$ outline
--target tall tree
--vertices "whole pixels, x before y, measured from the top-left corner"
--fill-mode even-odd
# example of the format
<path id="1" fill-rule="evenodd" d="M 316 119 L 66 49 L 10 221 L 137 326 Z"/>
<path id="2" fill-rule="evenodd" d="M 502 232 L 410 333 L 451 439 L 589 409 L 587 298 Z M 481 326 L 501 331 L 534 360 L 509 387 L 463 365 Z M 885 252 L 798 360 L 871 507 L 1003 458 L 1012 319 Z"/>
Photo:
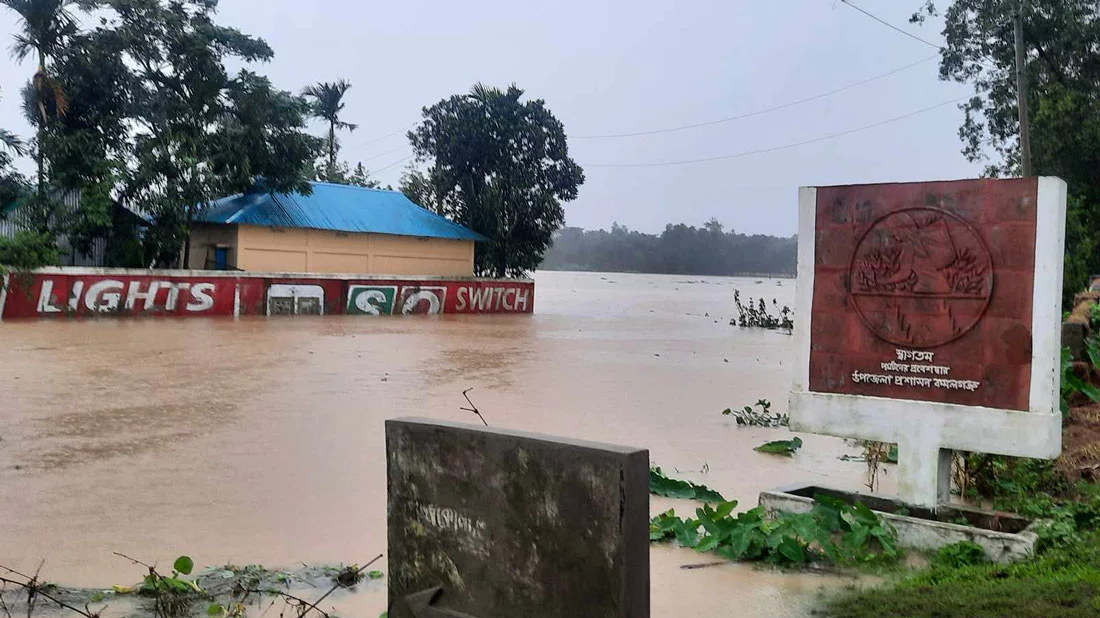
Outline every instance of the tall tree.
<path id="1" fill-rule="evenodd" d="M 103 0 L 111 14 L 100 29 L 118 38 L 125 64 L 134 68 L 130 94 L 134 109 L 128 120 L 134 125 L 133 152 L 123 195 L 153 217 L 155 224 L 147 236 L 151 253 L 159 264 L 176 264 L 182 247 L 185 264 L 190 258 L 189 230 L 198 213 L 216 197 L 251 190 L 261 177 L 264 190 L 279 192 L 309 192 L 310 166 L 320 151 L 320 141 L 304 132 L 308 107 L 304 100 L 273 88 L 267 79 L 245 69 L 231 77 L 225 63 L 254 63 L 270 60 L 274 54 L 265 41 L 215 23 L 216 0 Z"/>
<path id="2" fill-rule="evenodd" d="M 429 163 L 425 173 L 412 169 L 403 177 L 402 188 L 410 198 L 482 234 L 490 240 L 476 245 L 475 268 L 480 275 L 522 276 L 538 266 L 554 235 L 564 222 L 563 202 L 575 199 L 584 180 L 583 170 L 570 158 L 563 125 L 547 109 L 544 100 L 522 100 L 525 93 L 513 84 L 505 91 L 477 83 L 468 95 L 455 95 L 423 110 L 423 122 L 408 135 L 419 163 Z"/>
<path id="3" fill-rule="evenodd" d="M 945 23 L 940 78 L 974 85 L 974 96 L 961 106 L 965 117 L 959 131 L 964 144 L 963 153 L 971 161 L 987 163 L 987 175 L 1016 175 L 1020 170 L 1019 135 L 1013 17 L 1022 8 L 1023 35 L 1025 50 L 1034 174 L 1060 176 L 1069 183 L 1070 193 L 1067 225 L 1064 298 L 1069 299 L 1087 283 L 1088 274 L 1100 272 L 1100 54 L 1100 3 L 1096 0 L 1051 0 L 1022 2 L 1018 0 L 956 0 L 949 2 L 928 1 L 912 20 L 919 23 L 942 12 Z"/>
<path id="4" fill-rule="evenodd" d="M 38 67 L 24 94 L 30 112 L 27 117 L 37 129 L 36 152 L 38 199 L 43 201 L 46 196 L 46 164 L 43 146 L 44 136 L 56 118 L 63 115 L 68 105 L 67 97 L 61 85 L 48 71 L 48 62 L 54 58 L 64 45 L 66 38 L 76 33 L 76 22 L 68 7 L 77 3 L 73 0 L 0 0 L 0 4 L 15 12 L 20 19 L 20 31 L 16 34 L 12 52 L 16 60 L 21 61 L 34 54 Z"/>
<path id="5" fill-rule="evenodd" d="M 320 179 L 332 182 L 338 171 L 337 155 L 339 148 L 336 133 L 337 129 L 345 129 L 352 133 L 357 129 L 358 125 L 341 121 L 340 116 L 345 107 L 344 97 L 352 85 L 346 81 L 342 79 L 333 83 L 322 82 L 306 88 L 302 94 L 311 102 L 311 110 L 314 117 L 324 120 L 329 126 L 327 145 L 328 156 L 325 169 L 325 178 Z"/>
<path id="6" fill-rule="evenodd" d="M 12 167 L 13 155 L 23 155 L 23 143 L 14 133 L 4 129 L 0 129 L 0 220 L 4 217 L 7 211 L 15 202 L 18 197 L 23 193 L 25 182 L 21 175 Z"/>

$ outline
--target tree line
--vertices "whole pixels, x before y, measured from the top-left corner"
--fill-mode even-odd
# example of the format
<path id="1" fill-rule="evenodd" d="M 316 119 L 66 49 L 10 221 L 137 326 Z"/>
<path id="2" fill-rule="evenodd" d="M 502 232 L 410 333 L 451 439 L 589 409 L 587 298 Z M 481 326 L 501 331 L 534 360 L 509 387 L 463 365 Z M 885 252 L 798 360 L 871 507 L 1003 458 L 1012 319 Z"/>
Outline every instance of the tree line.
<path id="1" fill-rule="evenodd" d="M 661 234 L 655 235 L 633 231 L 616 223 L 609 231 L 567 227 L 557 233 L 542 265 L 546 270 L 573 270 L 726 276 L 745 274 L 794 275 L 796 270 L 797 237 L 781 238 L 763 235 L 748 235 L 724 230 L 721 223 L 713 219 L 699 228 L 682 224 L 669 224 Z"/>
<path id="2" fill-rule="evenodd" d="M 248 191 L 311 193 L 310 180 L 379 187 L 364 167 L 341 160 L 339 133 L 359 128 L 343 118 L 348 81 L 319 82 L 295 94 L 277 87 L 257 69 L 274 58 L 274 50 L 262 39 L 216 23 L 218 0 L 0 0 L 19 20 L 12 53 L 17 61 L 32 59 L 36 69 L 21 92 L 24 114 L 34 133 L 23 138 L 0 128 L 0 218 L 17 208 L 24 229 L 12 240 L 0 238 L 0 262 L 27 268 L 57 262 L 57 239 L 64 234 L 74 249 L 88 255 L 95 239 L 107 239 L 107 266 L 171 267 L 187 261 L 190 230 L 198 215 L 218 198 Z M 584 173 L 569 156 L 563 128 L 540 100 L 525 100 L 519 88 L 499 89 L 479 85 L 469 94 L 455 95 L 423 110 L 424 121 L 408 135 L 416 158 L 402 179 L 402 188 L 413 200 L 486 236 L 475 254 L 478 275 L 520 274 L 534 267 L 565 218 L 561 203 L 575 198 Z M 16 157 L 31 157 L 36 172 L 29 180 L 15 169 Z M 311 135 L 306 128 L 311 117 L 327 124 L 323 138 Z M 119 214 L 119 204 L 143 216 L 147 227 Z M 65 204 L 71 195 L 79 195 L 78 205 Z"/>

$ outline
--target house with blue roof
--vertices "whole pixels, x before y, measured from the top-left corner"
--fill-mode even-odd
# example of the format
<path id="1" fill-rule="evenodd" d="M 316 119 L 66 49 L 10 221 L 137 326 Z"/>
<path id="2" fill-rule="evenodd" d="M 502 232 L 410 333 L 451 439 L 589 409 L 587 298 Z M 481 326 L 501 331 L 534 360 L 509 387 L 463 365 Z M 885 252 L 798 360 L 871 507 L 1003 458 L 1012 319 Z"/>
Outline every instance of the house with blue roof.
<path id="1" fill-rule="evenodd" d="M 326 183 L 314 182 L 312 194 L 277 194 L 260 190 L 221 198 L 200 213 L 192 227 L 189 268 L 291 273 L 338 273 L 391 275 L 472 276 L 474 267 L 474 244 L 486 238 L 414 203 L 400 192 Z"/>

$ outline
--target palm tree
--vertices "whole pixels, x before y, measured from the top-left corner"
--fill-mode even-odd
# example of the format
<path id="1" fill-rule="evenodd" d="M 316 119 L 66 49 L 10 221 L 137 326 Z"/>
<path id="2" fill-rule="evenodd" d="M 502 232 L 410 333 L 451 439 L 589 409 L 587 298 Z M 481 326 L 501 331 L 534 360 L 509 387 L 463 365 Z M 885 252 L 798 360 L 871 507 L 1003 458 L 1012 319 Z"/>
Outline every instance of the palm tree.
<path id="1" fill-rule="evenodd" d="M 0 146 L 3 146 L 7 150 L 17 155 L 23 154 L 23 145 L 21 140 L 16 135 L 5 129 L 0 129 Z M 0 164 L 5 160 L 5 155 L 0 152 Z"/>
<path id="2" fill-rule="evenodd" d="M 329 123 L 328 149 L 328 158 L 326 170 L 326 175 L 332 177 L 338 163 L 336 159 L 338 148 L 336 137 L 336 129 L 344 129 L 351 131 L 357 129 L 359 125 L 343 122 L 339 117 L 345 106 L 343 98 L 347 91 L 351 88 L 351 84 L 343 79 L 333 83 L 321 82 L 305 89 L 303 95 L 311 100 L 312 115 Z"/>
<path id="3" fill-rule="evenodd" d="M 21 31 L 14 35 L 15 42 L 12 48 L 12 56 L 19 62 L 35 53 L 38 64 L 37 70 L 31 82 L 24 92 L 25 106 L 28 112 L 28 118 L 36 127 L 38 132 L 36 159 L 38 171 L 38 191 L 40 198 L 44 192 L 44 159 L 42 149 L 42 137 L 52 120 L 65 114 L 68 103 L 60 83 L 47 72 L 47 60 L 55 56 L 62 47 L 66 38 L 76 32 L 77 26 L 74 16 L 69 12 L 68 7 L 77 3 L 73 0 L 0 0 L 0 5 L 9 8 L 19 16 L 21 22 Z"/>

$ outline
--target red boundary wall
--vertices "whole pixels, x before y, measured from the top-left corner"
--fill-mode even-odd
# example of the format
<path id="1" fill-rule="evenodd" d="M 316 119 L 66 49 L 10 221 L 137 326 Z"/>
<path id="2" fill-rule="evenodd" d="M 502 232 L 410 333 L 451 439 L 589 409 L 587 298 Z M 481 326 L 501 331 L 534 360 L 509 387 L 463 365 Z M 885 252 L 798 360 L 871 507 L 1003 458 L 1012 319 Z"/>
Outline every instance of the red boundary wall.
<path id="1" fill-rule="evenodd" d="M 448 277 L 410 277 L 230 272 L 214 271 L 53 268 L 26 273 L 10 273 L 0 291 L 0 319 L 109 316 L 207 316 L 331 314 L 374 315 L 505 313 L 526 314 L 534 312 L 534 281 L 519 279 L 487 279 Z"/>

